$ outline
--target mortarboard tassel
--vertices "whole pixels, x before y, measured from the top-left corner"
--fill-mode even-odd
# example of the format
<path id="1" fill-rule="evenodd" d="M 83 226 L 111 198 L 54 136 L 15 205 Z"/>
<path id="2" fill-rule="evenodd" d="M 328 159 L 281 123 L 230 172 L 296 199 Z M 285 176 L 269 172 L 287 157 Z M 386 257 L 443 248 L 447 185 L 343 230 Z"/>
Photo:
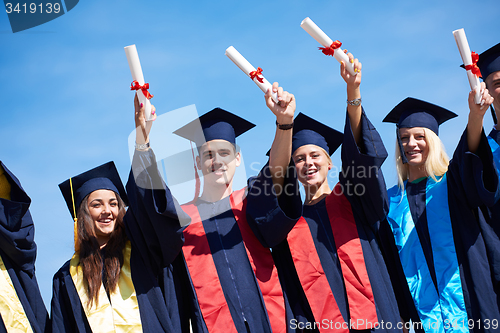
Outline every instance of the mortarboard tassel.
<path id="1" fill-rule="evenodd" d="M 78 239 L 78 225 L 77 223 L 78 219 L 76 215 L 76 211 L 74 195 L 73 190 L 72 182 L 72 178 L 69 179 L 70 184 L 71 194 L 73 207 L 74 225 L 74 242 L 75 252 L 79 252 L 79 246 L 77 241 Z"/>
<path id="2" fill-rule="evenodd" d="M 408 163 L 408 161 L 404 153 L 404 149 L 402 143 L 399 131 L 399 127 L 400 126 L 396 125 L 397 139 L 400 151 L 401 159 L 402 159 L 402 163 L 404 164 Z"/>
<path id="3" fill-rule="evenodd" d="M 196 165 L 196 160 L 195 158 L 193 144 L 191 140 L 191 147 L 193 159 L 195 175 L 195 181 L 196 183 L 195 188 L 195 192 L 193 200 L 189 203 L 195 203 L 200 193 L 200 181 Z"/>

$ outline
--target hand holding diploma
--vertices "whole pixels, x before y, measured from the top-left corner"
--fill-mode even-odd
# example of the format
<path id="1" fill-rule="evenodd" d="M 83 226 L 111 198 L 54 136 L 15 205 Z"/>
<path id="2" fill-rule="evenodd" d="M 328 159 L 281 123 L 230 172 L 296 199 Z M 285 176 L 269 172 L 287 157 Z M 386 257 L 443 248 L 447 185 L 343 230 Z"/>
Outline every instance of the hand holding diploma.
<path id="1" fill-rule="evenodd" d="M 272 85 L 264 78 L 262 74 L 262 70 L 260 67 L 256 70 L 232 45 L 226 49 L 225 54 L 230 60 L 234 63 L 247 75 L 258 85 L 261 90 L 265 93 L 270 89 L 272 89 Z M 272 100 L 276 103 L 280 103 L 276 92 L 272 92 Z"/>
<path id="2" fill-rule="evenodd" d="M 347 63 L 342 62 L 341 64 L 340 73 L 342 77 L 346 83 L 348 92 L 353 91 L 359 88 L 361 81 L 361 70 L 362 66 L 361 62 L 350 53 L 347 53 L 348 61 Z M 347 68 L 349 68 L 348 64 L 353 65 L 356 75 L 351 75 Z M 359 98 L 358 96 L 354 98 Z"/>
<path id="3" fill-rule="evenodd" d="M 138 96 L 139 102 L 143 104 L 145 108 L 146 121 L 152 121 L 153 117 L 151 109 L 151 102 L 148 100 L 154 96 L 148 92 L 149 84 L 144 82 L 144 78 L 136 47 L 135 44 L 124 48 L 132 75 L 133 81 L 131 85 L 131 90 L 137 90 L 136 95 Z"/>
<path id="4" fill-rule="evenodd" d="M 144 145 L 149 143 L 149 136 L 153 122 L 156 118 L 156 111 L 155 107 L 151 104 L 151 109 L 152 117 L 151 121 L 147 121 L 145 110 L 145 105 L 139 101 L 138 94 L 134 98 L 135 119 L 136 133 L 136 145 Z"/>
<path id="5" fill-rule="evenodd" d="M 278 82 L 274 82 L 270 89 L 266 92 L 265 96 L 266 104 L 276 117 L 276 121 L 280 124 L 293 124 L 294 113 L 296 108 L 296 104 L 294 95 L 288 92 L 283 90 L 283 88 L 279 86 Z M 275 103 L 272 95 L 276 95 L 281 103 Z"/>
<path id="6" fill-rule="evenodd" d="M 471 89 L 476 91 L 474 100 L 476 104 L 481 104 L 481 94 L 479 90 L 480 86 L 479 78 L 481 75 L 479 68 L 476 64 L 478 60 L 479 56 L 475 52 L 471 52 L 464 30 L 465 29 L 460 29 L 452 31 L 464 64 L 467 74 L 469 81 Z"/>
<path id="7" fill-rule="evenodd" d="M 352 75 L 356 75 L 357 73 L 352 63 L 349 62 L 349 59 L 342 49 L 339 47 L 343 44 L 337 40 L 335 42 L 330 39 L 308 16 L 301 23 L 301 27 L 312 36 L 315 40 L 319 42 L 324 47 L 319 47 L 325 55 L 330 55 L 334 57 L 340 63 L 344 62 L 348 71 Z"/>
<path id="8" fill-rule="evenodd" d="M 346 53 L 349 59 L 349 63 L 353 65 L 357 74 L 358 75 L 352 75 L 348 72 L 346 64 L 342 61 L 340 73 L 347 85 L 347 109 L 353 135 L 358 146 L 361 147 L 362 142 L 361 137 L 362 128 L 361 124 L 362 112 L 361 102 L 360 85 L 362 76 L 361 71 L 362 66 L 361 62 L 350 53 Z"/>

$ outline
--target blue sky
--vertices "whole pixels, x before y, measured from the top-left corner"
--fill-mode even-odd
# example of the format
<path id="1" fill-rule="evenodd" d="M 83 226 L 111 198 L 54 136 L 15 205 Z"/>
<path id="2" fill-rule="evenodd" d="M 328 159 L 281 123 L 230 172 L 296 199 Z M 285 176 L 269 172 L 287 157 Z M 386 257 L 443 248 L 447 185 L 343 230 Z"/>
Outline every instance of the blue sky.
<path id="1" fill-rule="evenodd" d="M 467 123 L 469 86 L 452 33 L 454 29 L 464 28 L 472 50 L 480 53 L 498 42 L 497 26 L 500 4 L 496 1 L 342 1 L 109 1 L 82 1 L 70 12 L 50 22 L 23 32 L 12 34 L 6 13 L 0 14 L 0 76 L 3 82 L 1 91 L 0 158 L 18 177 L 32 200 L 31 210 L 35 223 L 38 248 L 37 275 L 46 306 L 50 308 L 52 276 L 72 254 L 73 244 L 72 220 L 57 186 L 66 179 L 110 160 L 114 160 L 125 183 L 129 169 L 129 135 L 134 130 L 133 113 L 133 94 L 129 89 L 131 77 L 123 47 L 133 44 L 137 46 L 146 82 L 150 83 L 158 113 L 166 116 L 154 126 L 158 137 L 152 140 L 153 149 L 171 152 L 186 149 L 166 132 L 178 124 L 167 119 L 189 122 L 196 113 L 193 107 L 177 110 L 194 104 L 198 113 L 202 114 L 218 106 L 244 117 L 258 126 L 240 137 L 239 142 L 244 156 L 246 175 L 254 175 L 266 161 L 264 156 L 272 143 L 275 118 L 265 105 L 262 93 L 223 53 L 231 44 L 256 67 L 261 66 L 269 82 L 277 81 L 297 97 L 297 109 L 339 130 L 343 130 L 345 114 L 345 84 L 339 74 L 339 64 L 316 49 L 320 45 L 299 26 L 307 15 L 334 40 L 338 40 L 363 63 L 362 97 L 365 111 L 382 136 L 390 155 L 383 167 L 388 187 L 396 183 L 394 162 L 395 126 L 381 122 L 387 112 L 404 98 L 410 96 L 433 102 L 458 113 L 459 117 L 440 127 L 440 135 L 450 157 Z M 485 128 L 488 133 L 493 123 L 488 113 L 485 118 Z M 340 153 L 334 153 L 333 162 L 340 166 Z M 179 164 L 178 171 L 193 167 Z M 188 201 L 191 193 L 178 201 Z M 335 177 L 330 178 L 331 186 L 336 183 Z M 193 188 L 188 182 L 183 188 Z"/>

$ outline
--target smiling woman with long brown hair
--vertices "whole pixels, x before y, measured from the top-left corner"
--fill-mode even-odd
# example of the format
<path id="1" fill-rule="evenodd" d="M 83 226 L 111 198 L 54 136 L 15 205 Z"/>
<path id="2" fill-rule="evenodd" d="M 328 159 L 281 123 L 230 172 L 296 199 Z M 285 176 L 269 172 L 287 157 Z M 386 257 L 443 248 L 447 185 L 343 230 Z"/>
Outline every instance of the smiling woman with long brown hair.
<path id="1" fill-rule="evenodd" d="M 123 217 L 125 214 L 125 204 L 119 195 L 111 190 L 100 189 L 92 192 L 84 198 L 78 213 L 79 218 L 77 224 L 77 246 L 80 250 L 80 264 L 82 267 L 83 276 L 88 285 L 89 307 L 94 302 L 98 303 L 99 299 L 99 289 L 102 283 L 107 294 L 115 291 L 119 278 L 120 270 L 123 263 L 123 250 L 127 242 L 123 222 Z"/>
<path id="2" fill-rule="evenodd" d="M 178 305 L 173 282 L 172 265 L 165 263 L 160 267 L 152 268 L 147 253 L 147 242 L 137 230 L 137 222 L 132 213 L 126 214 L 127 196 L 113 162 L 110 162 L 71 178 L 59 185 L 71 214 L 75 221 L 75 252 L 72 258 L 64 264 L 54 277 L 53 294 L 51 310 L 53 332 L 128 332 L 185 331 L 187 326 L 181 327 Z"/>

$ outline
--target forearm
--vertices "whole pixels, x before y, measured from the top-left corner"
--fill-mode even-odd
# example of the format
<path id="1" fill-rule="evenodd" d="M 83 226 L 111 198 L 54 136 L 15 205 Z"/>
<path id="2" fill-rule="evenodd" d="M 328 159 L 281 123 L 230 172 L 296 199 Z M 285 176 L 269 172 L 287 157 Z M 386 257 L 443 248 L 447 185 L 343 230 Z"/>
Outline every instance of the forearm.
<path id="1" fill-rule="evenodd" d="M 361 121 L 362 109 L 361 104 L 356 106 L 357 105 L 352 105 L 348 104 L 347 108 L 348 114 L 350 120 L 352 132 L 354 136 L 356 143 L 359 144 L 361 136 Z M 352 87 L 348 85 L 347 90 L 347 100 L 350 101 L 361 98 L 360 89 L 359 85 L 356 87 Z"/>
<path id="2" fill-rule="evenodd" d="M 271 149 L 270 156 L 269 167 L 276 193 L 282 193 L 279 190 L 283 185 L 289 163 L 291 159 L 292 141 L 293 129 L 283 130 L 277 126 L 274 140 Z M 289 124 L 293 123 L 293 114 L 292 117 L 277 117 L 278 124 Z"/>
<path id="3" fill-rule="evenodd" d="M 483 118 L 481 115 L 470 113 L 467 126 L 467 139 L 469 151 L 475 154 L 479 146 L 483 129 Z"/>

